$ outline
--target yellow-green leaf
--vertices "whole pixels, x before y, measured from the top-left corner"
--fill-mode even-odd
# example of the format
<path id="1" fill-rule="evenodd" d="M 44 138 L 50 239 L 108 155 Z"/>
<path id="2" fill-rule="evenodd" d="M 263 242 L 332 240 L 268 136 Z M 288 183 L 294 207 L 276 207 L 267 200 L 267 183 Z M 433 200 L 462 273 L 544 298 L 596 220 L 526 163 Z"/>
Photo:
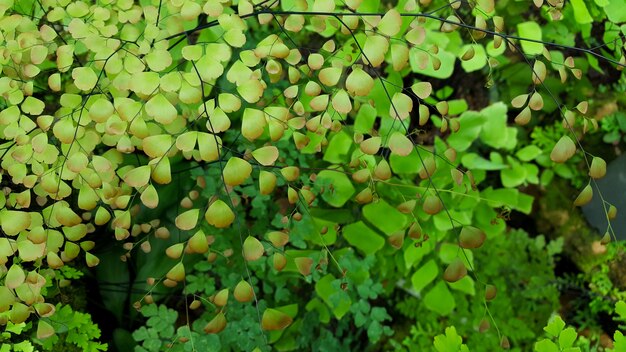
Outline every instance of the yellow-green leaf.
<path id="1" fill-rule="evenodd" d="M 261 242 L 257 239 L 249 235 L 244 242 L 243 247 L 243 252 L 244 258 L 248 261 L 253 261 L 257 260 L 263 256 L 265 250 Z"/>
<path id="2" fill-rule="evenodd" d="M 205 219 L 209 224 L 218 228 L 225 228 L 230 226 L 233 222 L 235 218 L 235 215 L 229 206 L 222 200 L 218 199 L 211 204 L 208 208 L 205 214 Z"/>
<path id="3" fill-rule="evenodd" d="M 576 151 L 576 146 L 572 140 L 569 136 L 562 136 L 559 140 L 554 147 L 550 155 L 551 160 L 558 163 L 563 163 L 570 159 L 574 155 Z"/>

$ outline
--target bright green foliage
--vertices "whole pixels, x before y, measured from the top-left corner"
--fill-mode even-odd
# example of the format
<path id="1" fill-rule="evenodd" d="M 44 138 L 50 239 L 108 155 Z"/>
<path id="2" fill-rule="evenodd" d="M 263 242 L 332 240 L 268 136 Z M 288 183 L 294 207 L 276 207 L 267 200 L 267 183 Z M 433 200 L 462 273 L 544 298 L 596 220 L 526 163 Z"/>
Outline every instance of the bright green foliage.
<path id="1" fill-rule="evenodd" d="M 466 345 L 462 343 L 462 337 L 457 335 L 456 329 L 452 326 L 445 329 L 445 335 L 439 335 L 435 337 L 434 344 L 435 350 L 441 352 L 455 352 L 459 351 L 461 352 L 465 352 L 469 351 Z"/>
<path id="2" fill-rule="evenodd" d="M 442 327 L 434 323 L 441 317 L 445 316 L 448 323 L 456 326 L 456 331 L 464 337 L 468 346 L 473 350 L 480 350 L 497 346 L 500 338 L 497 331 L 493 326 L 485 331 L 477 331 L 485 321 L 492 325 L 495 320 L 500 334 L 506 335 L 514 346 L 525 348 L 531 348 L 543 325 L 557 306 L 558 290 L 551 284 L 555 281 L 553 256 L 561 252 L 562 241 L 545 242 L 543 235 L 532 240 L 525 232 L 517 231 L 506 234 L 502 233 L 493 234 L 478 251 L 495 255 L 503 255 L 508 252 L 508 263 L 521 269 L 513 273 L 487 256 L 477 256 L 474 260 L 475 267 L 480 268 L 481 279 L 496 286 L 498 291 L 497 297 L 488 304 L 493 320 L 488 317 L 483 304 L 485 287 L 467 278 L 448 285 L 450 298 L 440 293 L 431 295 L 429 303 L 421 304 L 421 299 L 414 297 L 405 298 L 397 305 L 400 312 L 412 320 L 411 336 L 397 342 L 407 351 L 418 351 L 427 349 L 435 335 L 441 332 Z M 438 286 L 436 259 L 431 259 L 420 268 L 412 277 L 413 288 L 418 292 L 427 291 L 429 287 Z M 449 307 L 454 306 L 453 314 L 446 311 L 439 311 L 437 307 Z"/>
<path id="3" fill-rule="evenodd" d="M 57 293 L 52 282 L 67 284 L 66 267 L 92 267 L 105 306 L 123 327 L 138 351 L 183 350 L 343 350 L 367 342 L 391 341 L 393 317 L 382 302 L 396 294 L 420 296 L 420 310 L 451 320 L 459 310 L 470 311 L 467 300 L 490 314 L 492 304 L 483 299 L 486 282 L 479 280 L 484 269 L 492 282 L 499 279 L 479 257 L 490 258 L 482 243 L 501 251 L 509 212 L 532 214 L 534 198 L 516 187 L 535 185 L 548 186 L 554 174 L 576 180 L 575 163 L 588 156 L 579 141 L 598 124 L 588 112 L 587 94 L 565 91 L 564 82 L 585 88 L 590 67 L 598 71 L 624 65 L 619 9 L 624 0 L 585 2 L 534 1 L 532 16 L 522 16 L 532 5 L 526 2 L 386 1 L 286 0 L 60 1 L 0 0 L 0 180 L 4 189 L 0 196 L 0 325 L 14 335 L 35 330 L 35 343 L 52 350 L 62 340 L 87 351 L 106 349 L 88 315 L 61 305 L 50 308 Z M 493 95 L 477 102 L 448 85 L 454 75 L 483 76 Z M 533 125 L 555 115 L 563 128 L 545 138 L 522 126 Z M 440 351 L 463 348 L 454 328 L 434 342 Z M 250 285 L 254 299 L 227 299 L 242 279 Z M 470 226 L 480 233 L 480 240 L 458 242 L 461 230 Z M 588 45 L 605 48 L 600 52 L 570 48 L 578 36 Z M 591 176 L 598 178 L 606 162 L 594 155 Z M 577 187 L 589 184 L 574 204 L 581 206 L 591 193 L 591 182 L 580 182 Z M 182 293 L 184 309 L 165 298 Z M 458 275 L 441 281 L 451 263 Z M 600 39 L 589 23 L 602 22 Z M 135 319 L 148 321 L 137 329 Z M 122 281 L 119 291 L 108 288 Z"/>
<path id="4" fill-rule="evenodd" d="M 137 347 L 135 351 L 159 351 L 166 343 L 174 338 L 174 327 L 177 317 L 177 312 L 164 306 L 148 305 L 141 308 L 141 314 L 148 319 L 147 325 L 133 332 L 133 339 L 139 343 L 141 347 Z"/>
<path id="5" fill-rule="evenodd" d="M 568 352 L 597 351 L 596 347 L 583 337 L 580 337 L 574 328 L 570 327 L 566 327 L 566 324 L 560 316 L 556 315 L 551 317 L 547 324 L 543 329 L 547 334 L 547 338 L 539 339 L 534 345 L 533 350 L 537 352 Z M 467 345 L 463 344 L 463 338 L 458 335 L 454 326 L 451 326 L 445 329 L 445 334 L 437 335 L 434 339 L 435 350 L 443 352 L 464 351 L 469 351 Z M 614 348 L 608 348 L 607 351 L 622 351 L 626 346 L 626 341 L 621 331 L 616 331 L 614 336 L 615 342 Z M 624 305 L 623 301 L 616 302 L 616 310 L 619 311 L 619 307 Z M 620 317 L 625 317 L 622 313 Z"/>
<path id="6" fill-rule="evenodd" d="M 626 133 L 626 114 L 619 112 L 617 112 L 609 116 L 608 116 L 601 121 L 601 127 L 605 134 L 603 140 L 608 143 L 614 143 L 618 142 L 625 137 L 623 133 Z"/>
<path id="7" fill-rule="evenodd" d="M 43 349 L 47 351 L 53 351 L 57 350 L 63 346 L 68 350 L 76 347 L 81 351 L 87 351 L 94 352 L 107 350 L 107 344 L 96 342 L 100 337 L 101 332 L 97 325 L 94 324 L 89 314 L 73 311 L 71 307 L 66 305 L 65 306 L 57 305 L 55 314 L 53 319 L 46 320 L 54 329 L 56 335 L 41 341 Z"/>

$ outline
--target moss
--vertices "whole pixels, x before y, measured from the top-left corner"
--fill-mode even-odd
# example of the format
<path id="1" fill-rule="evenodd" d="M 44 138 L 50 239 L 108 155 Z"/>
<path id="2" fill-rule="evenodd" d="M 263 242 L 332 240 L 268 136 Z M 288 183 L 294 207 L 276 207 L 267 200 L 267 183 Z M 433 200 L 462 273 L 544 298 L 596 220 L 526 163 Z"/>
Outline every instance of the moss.
<path id="1" fill-rule="evenodd" d="M 552 239 L 562 237 L 564 241 L 563 254 L 572 260 L 582 272 L 588 273 L 606 258 L 604 246 L 599 245 L 600 235 L 596 230 L 590 227 L 579 208 L 573 207 L 572 203 L 577 191 L 569 185 L 568 181 L 555 178 L 548 188 L 544 190 L 538 201 L 539 210 L 536 219 L 539 232 Z"/>

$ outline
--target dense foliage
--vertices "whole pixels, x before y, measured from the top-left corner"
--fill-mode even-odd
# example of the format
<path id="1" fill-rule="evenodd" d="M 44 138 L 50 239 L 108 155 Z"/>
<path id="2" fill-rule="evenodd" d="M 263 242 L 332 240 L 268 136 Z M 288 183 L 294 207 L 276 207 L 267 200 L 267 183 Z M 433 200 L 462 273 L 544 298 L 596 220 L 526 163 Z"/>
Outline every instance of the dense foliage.
<path id="1" fill-rule="evenodd" d="M 626 119 L 624 113 L 626 9 L 625 0 L 565 1 L 355 0 L 0 0 L 0 229 L 0 351 L 215 351 L 318 350 L 481 351 L 509 348 L 520 351 L 626 350 L 622 329 L 626 316 L 623 244 L 611 224 L 618 209 L 604 198 L 597 182 L 626 143 Z M 587 225 L 579 209 L 597 198 L 607 227 L 599 233 Z"/>

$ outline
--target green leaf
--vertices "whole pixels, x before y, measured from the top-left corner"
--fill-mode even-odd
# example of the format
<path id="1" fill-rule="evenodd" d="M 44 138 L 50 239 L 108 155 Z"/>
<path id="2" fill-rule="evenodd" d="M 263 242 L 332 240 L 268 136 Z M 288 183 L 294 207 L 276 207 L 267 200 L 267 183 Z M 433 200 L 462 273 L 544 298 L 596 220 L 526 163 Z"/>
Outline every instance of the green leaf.
<path id="1" fill-rule="evenodd" d="M 145 105 L 145 109 L 148 115 L 156 121 L 165 125 L 169 124 L 173 122 L 177 116 L 177 111 L 176 109 L 163 94 L 157 94 L 148 101 Z"/>
<path id="2" fill-rule="evenodd" d="M 355 192 L 355 189 L 347 175 L 340 171 L 328 170 L 324 170 L 317 174 L 316 184 L 321 184 L 325 189 L 322 195 L 322 199 L 332 206 L 338 208 L 343 206 L 352 196 Z"/>
<path id="3" fill-rule="evenodd" d="M 466 72 L 471 72 L 479 70 L 483 68 L 487 63 L 487 56 L 483 45 L 476 44 L 472 44 L 465 47 L 460 52 L 464 52 L 470 48 L 470 47 L 474 49 L 474 55 L 471 59 L 467 60 L 462 60 L 461 65 Z"/>
<path id="4" fill-rule="evenodd" d="M 589 13 L 589 12 L 585 4 L 584 0 L 571 0 L 571 4 L 574 12 L 574 15 L 576 22 L 582 24 L 589 23 L 593 22 L 593 19 Z"/>
<path id="5" fill-rule="evenodd" d="M 466 276 L 461 279 L 457 281 L 452 283 L 448 283 L 448 286 L 453 289 L 463 292 L 469 295 L 475 295 L 476 293 L 474 280 L 469 276 Z"/>
<path id="6" fill-rule="evenodd" d="M 333 287 L 332 283 L 336 280 L 333 275 L 327 274 L 318 281 L 315 286 L 315 290 L 317 294 L 331 309 L 337 319 L 341 319 L 345 314 L 349 312 L 352 301 L 347 294 L 337 287 Z M 339 299 L 333 299 L 333 297 L 339 297 Z"/>
<path id="7" fill-rule="evenodd" d="M 408 220 L 407 216 L 399 212 L 396 208 L 391 206 L 382 199 L 377 202 L 369 204 L 363 207 L 362 211 L 365 218 L 375 226 L 386 234 L 390 235 L 395 232 L 402 230 L 406 227 Z"/>
<path id="8" fill-rule="evenodd" d="M 542 340 L 535 343 L 534 350 L 537 352 L 560 352 L 560 350 L 557 345 L 553 342 L 547 339 Z"/>
<path id="9" fill-rule="evenodd" d="M 416 174 L 420 171 L 421 162 L 418 153 L 419 149 L 414 148 L 409 155 L 403 156 L 392 154 L 389 159 L 390 166 L 394 173 L 402 175 L 403 174 Z"/>
<path id="10" fill-rule="evenodd" d="M 558 337 L 561 332 L 564 328 L 565 327 L 565 323 L 560 316 L 554 316 L 550 321 L 544 328 L 544 330 L 554 337 Z"/>
<path id="11" fill-rule="evenodd" d="M 439 257 L 441 261 L 445 264 L 449 264 L 453 262 L 456 258 L 460 257 L 467 269 L 474 266 L 473 256 L 473 252 L 469 250 L 464 250 L 465 254 L 464 256 L 460 251 L 460 247 L 455 243 L 442 243 L 439 248 Z M 469 259 L 469 262 L 466 260 Z"/>
<path id="12" fill-rule="evenodd" d="M 408 246 L 404 251 L 404 258 L 407 268 L 411 267 L 420 261 L 430 250 L 429 246 L 427 244 L 418 247 L 414 246 Z"/>
<path id="13" fill-rule="evenodd" d="M 561 331 L 561 332 L 559 336 L 559 345 L 561 349 L 572 347 L 577 337 L 577 334 L 573 327 L 569 327 Z"/>
<path id="14" fill-rule="evenodd" d="M 471 153 L 464 155 L 461 159 L 462 164 L 466 167 L 471 170 L 499 170 L 506 169 L 507 165 L 501 162 L 488 160 L 475 153 Z"/>
<path id="15" fill-rule="evenodd" d="M 615 311 L 622 319 L 626 318 L 626 302 L 625 302 L 621 300 L 615 304 Z"/>
<path id="16" fill-rule="evenodd" d="M 349 154 L 350 149 L 354 143 L 351 137 L 345 132 L 341 131 L 333 136 L 330 140 L 324 154 L 324 160 L 331 163 L 340 164 L 347 162 Z"/>
<path id="17" fill-rule="evenodd" d="M 611 22 L 616 23 L 626 22 L 626 11 L 623 11 L 624 8 L 626 8 L 626 0 L 609 0 L 608 5 L 603 8 L 608 18 Z"/>
<path id="18" fill-rule="evenodd" d="M 441 315 L 447 315 L 451 313 L 456 306 L 454 298 L 450 292 L 445 282 L 442 279 L 438 284 L 431 289 L 424 297 L 423 301 L 425 306 L 429 309 Z"/>
<path id="19" fill-rule="evenodd" d="M 468 352 L 467 346 L 462 343 L 462 337 L 458 335 L 454 326 L 450 326 L 445 329 L 445 335 L 437 335 L 434 340 L 434 345 L 435 349 L 439 352 Z"/>
<path id="20" fill-rule="evenodd" d="M 517 143 L 517 129 L 515 128 L 507 127 L 507 107 L 504 103 L 500 102 L 487 107 L 479 112 L 485 116 L 486 123 L 483 125 L 480 135 L 481 140 L 488 145 L 498 149 L 502 148 L 507 149 L 513 149 Z"/>
<path id="21" fill-rule="evenodd" d="M 529 215 L 532 209 L 533 197 L 520 192 L 516 189 L 498 189 L 496 190 L 489 188 L 482 192 L 482 197 L 487 200 L 487 202 L 490 206 L 495 207 L 507 206 L 515 210 L 518 210 Z"/>
<path id="22" fill-rule="evenodd" d="M 527 162 L 535 159 L 535 158 L 543 153 L 542 149 L 534 145 L 529 145 L 521 149 L 516 152 L 516 157 L 522 161 L 523 161 Z"/>
<path id="23" fill-rule="evenodd" d="M 98 81 L 98 77 L 94 71 L 89 67 L 81 67 L 73 69 L 72 73 L 72 77 L 77 88 L 84 91 L 88 91 L 94 88 Z"/>
<path id="24" fill-rule="evenodd" d="M 370 133 L 374 125 L 376 118 L 376 109 L 368 104 L 363 104 L 359 110 L 354 123 L 354 128 L 355 132 L 364 133 Z"/>
<path id="25" fill-rule="evenodd" d="M 614 335 L 614 342 L 615 340 L 614 347 L 615 347 L 614 351 L 622 351 L 626 350 L 626 337 L 618 330 L 617 330 Z"/>
<path id="26" fill-rule="evenodd" d="M 509 188 L 513 188 L 523 184 L 526 180 L 527 176 L 526 174 L 526 170 L 523 165 L 515 161 L 513 161 L 510 166 L 510 168 L 505 169 L 500 172 L 501 179 L 503 186 Z"/>
<path id="27" fill-rule="evenodd" d="M 36 98 L 29 96 L 24 100 L 21 106 L 22 111 L 29 114 L 34 115 L 38 115 L 42 113 L 45 107 L 45 103 L 40 100 Z"/>
<path id="28" fill-rule="evenodd" d="M 412 48 L 409 55 L 409 59 L 412 70 L 420 74 L 440 79 L 446 79 L 451 77 L 453 73 L 456 59 L 455 55 L 447 51 L 440 49 L 437 54 L 430 54 L 435 57 L 441 61 L 441 67 L 436 71 L 430 63 L 423 70 L 420 66 L 419 56 L 423 54 L 422 50 L 416 48 Z"/>
<path id="29" fill-rule="evenodd" d="M 460 116 L 459 120 L 461 127 L 459 131 L 450 135 L 447 140 L 450 146 L 458 151 L 466 151 L 475 139 L 477 139 L 481 132 L 482 127 L 486 120 L 485 116 L 483 114 L 473 111 L 467 111 Z"/>
<path id="30" fill-rule="evenodd" d="M 360 221 L 355 223 L 345 226 L 343 230 L 343 236 L 350 244 L 363 252 L 367 255 L 372 254 L 384 247 L 385 239 Z"/>
<path id="31" fill-rule="evenodd" d="M 412 275 L 411 280 L 413 288 L 415 291 L 419 292 L 430 283 L 438 276 L 439 272 L 438 266 L 434 260 L 432 258 L 422 266 Z"/>
<path id="32" fill-rule="evenodd" d="M 517 25 L 518 35 L 522 38 L 529 39 L 531 40 L 521 40 L 522 50 L 527 54 L 534 55 L 538 55 L 542 53 L 544 48 L 543 43 L 537 43 L 536 41 L 542 41 L 542 31 L 540 26 L 537 22 L 531 21 L 526 22 L 522 22 Z"/>

